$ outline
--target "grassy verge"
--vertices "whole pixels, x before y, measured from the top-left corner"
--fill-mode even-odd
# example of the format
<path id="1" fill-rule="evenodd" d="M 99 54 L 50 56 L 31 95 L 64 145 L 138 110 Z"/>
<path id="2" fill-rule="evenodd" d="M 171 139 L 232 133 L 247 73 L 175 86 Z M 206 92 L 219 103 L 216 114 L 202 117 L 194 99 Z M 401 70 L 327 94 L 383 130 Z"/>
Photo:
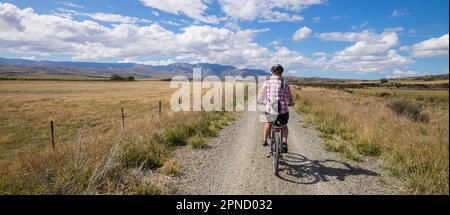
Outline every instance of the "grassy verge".
<path id="1" fill-rule="evenodd" d="M 191 144 L 192 138 L 199 138 L 203 140 L 216 134 L 220 128 L 213 125 L 233 119 L 229 113 L 216 112 L 204 114 L 175 114 L 160 120 L 156 119 L 147 119 L 130 125 L 126 132 L 114 127 L 116 134 L 100 135 L 96 137 L 84 137 L 81 128 L 79 138 L 59 146 L 55 151 L 50 148 L 30 147 L 14 159 L 0 161 L 0 192 L 4 194 L 135 194 L 158 194 L 169 192 L 163 183 L 156 183 L 146 180 L 155 177 L 145 176 L 148 172 L 156 171 L 173 177 L 179 173 L 180 165 L 170 158 L 170 152 L 180 146 Z M 155 127 L 153 123 L 163 124 L 161 128 Z M 207 142 L 202 142 L 203 147 Z"/>
<path id="2" fill-rule="evenodd" d="M 348 158 L 359 161 L 364 156 L 378 156 L 385 160 L 391 173 L 399 177 L 405 182 L 405 186 L 408 192 L 416 194 L 448 194 L 449 190 L 448 182 L 449 178 L 449 142 L 448 111 L 449 105 L 448 100 L 442 99 L 440 93 L 436 98 L 424 100 L 420 98 L 432 98 L 436 92 L 430 91 L 428 95 L 424 91 L 418 96 L 414 96 L 410 93 L 403 97 L 381 97 L 369 96 L 370 92 L 350 93 L 339 91 L 314 88 L 306 88 L 301 91 L 295 91 L 297 99 L 296 110 L 304 115 L 307 121 L 313 124 L 321 132 L 321 136 L 325 141 L 325 148 L 330 151 L 341 152 Z"/>

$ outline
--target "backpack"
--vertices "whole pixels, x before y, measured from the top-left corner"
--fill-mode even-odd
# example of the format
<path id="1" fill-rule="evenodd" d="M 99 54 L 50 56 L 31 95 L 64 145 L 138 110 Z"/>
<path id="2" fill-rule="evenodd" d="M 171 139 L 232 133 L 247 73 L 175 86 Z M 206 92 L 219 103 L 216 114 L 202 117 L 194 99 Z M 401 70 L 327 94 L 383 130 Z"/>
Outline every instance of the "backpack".
<path id="1" fill-rule="evenodd" d="M 272 107 L 274 111 L 275 109 L 277 112 L 277 114 L 280 114 L 281 108 L 281 104 L 278 98 L 276 101 L 270 101 L 270 99 L 268 99 L 271 107 Z M 282 89 L 280 93 L 281 94 L 285 93 L 284 79 L 283 78 L 279 78 L 281 79 L 281 89 Z"/>

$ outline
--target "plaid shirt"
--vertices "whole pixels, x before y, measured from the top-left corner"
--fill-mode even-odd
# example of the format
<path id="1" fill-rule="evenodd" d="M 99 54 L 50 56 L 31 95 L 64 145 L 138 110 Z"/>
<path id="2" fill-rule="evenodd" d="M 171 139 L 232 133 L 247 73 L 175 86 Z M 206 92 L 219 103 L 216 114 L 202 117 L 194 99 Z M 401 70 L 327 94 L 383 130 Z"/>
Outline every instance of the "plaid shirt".
<path id="1" fill-rule="evenodd" d="M 289 85 L 283 78 L 276 76 L 271 76 L 270 79 L 266 80 L 263 85 L 258 97 L 258 103 L 265 104 L 265 112 L 271 114 L 278 115 L 290 112 L 287 106 L 293 102 L 292 96 Z"/>

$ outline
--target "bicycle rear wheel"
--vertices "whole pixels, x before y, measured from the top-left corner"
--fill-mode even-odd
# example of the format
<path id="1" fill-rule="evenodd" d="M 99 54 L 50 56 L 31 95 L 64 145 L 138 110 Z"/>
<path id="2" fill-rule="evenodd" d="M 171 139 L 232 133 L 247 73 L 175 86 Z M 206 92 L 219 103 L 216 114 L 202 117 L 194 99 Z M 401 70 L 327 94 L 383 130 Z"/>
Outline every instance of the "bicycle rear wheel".
<path id="1" fill-rule="evenodd" d="M 280 133 L 276 132 L 274 138 L 274 148 L 273 161 L 274 173 L 277 177 L 278 176 L 279 170 L 279 164 L 280 152 L 281 138 Z"/>

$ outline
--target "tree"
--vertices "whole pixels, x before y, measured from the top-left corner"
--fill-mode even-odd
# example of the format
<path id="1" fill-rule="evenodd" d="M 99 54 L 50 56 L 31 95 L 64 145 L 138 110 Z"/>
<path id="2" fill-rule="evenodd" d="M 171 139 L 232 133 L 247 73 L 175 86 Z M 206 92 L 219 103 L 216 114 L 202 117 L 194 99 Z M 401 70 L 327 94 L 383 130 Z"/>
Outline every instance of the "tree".
<path id="1" fill-rule="evenodd" d="M 112 76 L 111 74 L 110 80 L 113 81 L 135 81 L 135 77 L 133 76 L 129 76 L 125 77 L 117 75 L 118 74 L 113 74 Z"/>
<path id="2" fill-rule="evenodd" d="M 380 80 L 381 84 L 384 84 L 389 82 L 389 80 L 385 78 L 381 79 Z"/>
<path id="3" fill-rule="evenodd" d="M 112 74 L 114 75 L 111 75 L 110 80 L 113 81 L 124 81 L 125 79 L 123 77 L 116 74 Z"/>

